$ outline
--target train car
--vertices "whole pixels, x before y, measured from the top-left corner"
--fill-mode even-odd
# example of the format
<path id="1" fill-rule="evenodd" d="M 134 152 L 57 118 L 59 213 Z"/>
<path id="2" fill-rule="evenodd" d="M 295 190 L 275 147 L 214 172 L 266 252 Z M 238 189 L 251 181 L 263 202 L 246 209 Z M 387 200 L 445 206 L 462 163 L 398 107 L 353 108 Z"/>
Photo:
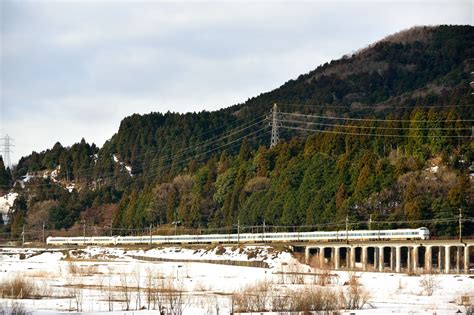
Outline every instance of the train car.
<path id="1" fill-rule="evenodd" d="M 116 237 L 90 237 L 86 238 L 86 244 L 95 245 L 115 245 Z"/>
<path id="2" fill-rule="evenodd" d="M 63 245 L 67 244 L 68 238 L 64 237 L 48 237 L 46 241 L 47 244 L 50 245 Z"/>
<path id="3" fill-rule="evenodd" d="M 47 237 L 47 245 L 128 245 L 153 244 L 183 244 L 216 243 L 242 243 L 285 242 L 303 242 L 358 241 L 385 240 L 424 240 L 429 239 L 429 230 L 424 227 L 416 229 L 376 230 L 329 231 L 300 232 L 262 233 L 226 234 L 192 235 L 150 236 L 124 236 L 102 237 Z"/>

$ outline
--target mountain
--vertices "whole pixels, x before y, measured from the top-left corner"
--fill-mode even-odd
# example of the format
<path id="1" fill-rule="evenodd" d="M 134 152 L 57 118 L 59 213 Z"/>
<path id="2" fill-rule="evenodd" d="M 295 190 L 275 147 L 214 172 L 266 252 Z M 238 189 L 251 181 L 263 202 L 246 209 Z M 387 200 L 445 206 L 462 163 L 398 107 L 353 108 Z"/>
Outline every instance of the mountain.
<path id="1" fill-rule="evenodd" d="M 99 227 L 112 220 L 114 226 L 128 229 L 178 222 L 188 228 L 229 227 L 238 223 L 249 226 L 258 224 L 308 226 L 315 228 L 341 229 L 347 217 L 353 227 L 364 227 L 371 217 L 377 227 L 419 226 L 426 225 L 440 235 L 453 235 L 456 231 L 453 222 L 460 208 L 465 217 L 472 216 L 472 165 L 474 150 L 471 134 L 473 111 L 471 91 L 469 84 L 474 57 L 474 31 L 472 26 L 439 26 L 435 27 L 418 27 L 392 35 L 351 55 L 332 61 L 273 90 L 219 111 L 182 114 L 170 113 L 153 113 L 126 117 L 121 123 L 118 132 L 100 149 L 83 141 L 67 148 L 58 143 L 51 149 L 22 158 L 14 171 L 15 190 L 21 195 L 6 229 L 14 235 L 24 222 L 34 228 L 44 221 L 56 229 L 76 227 L 80 219 Z M 273 148 L 268 148 L 270 130 L 268 116 L 274 103 L 278 104 L 281 142 Z M 472 222 L 464 222 L 465 233 L 474 233 Z"/>

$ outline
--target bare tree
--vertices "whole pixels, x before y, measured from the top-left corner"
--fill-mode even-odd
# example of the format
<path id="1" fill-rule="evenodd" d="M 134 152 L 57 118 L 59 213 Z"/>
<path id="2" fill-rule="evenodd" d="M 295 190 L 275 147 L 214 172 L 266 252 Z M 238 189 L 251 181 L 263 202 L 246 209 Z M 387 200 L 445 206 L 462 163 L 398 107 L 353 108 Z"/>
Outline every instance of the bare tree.
<path id="1" fill-rule="evenodd" d="M 156 310 L 156 309 L 160 310 L 162 306 L 162 301 L 160 297 L 160 292 L 158 288 L 159 287 L 158 280 L 158 275 L 155 275 L 153 271 L 149 268 L 146 271 L 146 296 L 149 310 L 151 309 Z"/>
<path id="2" fill-rule="evenodd" d="M 131 289 L 129 286 L 127 273 L 125 272 L 124 272 L 120 274 L 121 288 L 121 289 L 123 300 L 125 304 L 125 309 L 126 311 L 130 310 L 131 294 Z"/>
<path id="3" fill-rule="evenodd" d="M 134 268 L 133 273 L 133 277 L 135 281 L 136 285 L 137 294 L 136 295 L 136 305 L 135 309 L 137 310 L 141 309 L 141 285 L 140 287 L 141 281 L 141 270 L 139 265 L 138 265 Z"/>
<path id="4" fill-rule="evenodd" d="M 345 295 L 344 293 L 345 307 L 347 309 L 363 309 L 364 305 L 368 303 L 369 295 L 367 291 L 363 288 L 359 281 L 359 278 L 355 272 L 351 272 L 347 275 L 349 276 L 348 284 L 348 288 Z"/>
<path id="5" fill-rule="evenodd" d="M 162 288 L 162 292 L 165 300 L 168 307 L 167 314 L 172 315 L 182 315 L 184 310 L 186 306 L 186 298 L 184 293 L 183 280 L 181 275 L 179 273 L 174 280 L 173 276 L 167 279 Z"/>
<path id="6" fill-rule="evenodd" d="M 74 281 L 76 282 L 72 285 L 72 293 L 75 304 L 75 308 L 77 312 L 82 312 L 83 308 L 83 298 L 82 281 L 82 277 L 80 277 L 78 281 Z"/>
<path id="7" fill-rule="evenodd" d="M 113 311 L 113 299 L 112 280 L 113 275 L 112 270 L 108 265 L 107 270 L 107 277 L 108 281 L 107 286 L 107 293 L 108 309 L 109 311 Z"/>

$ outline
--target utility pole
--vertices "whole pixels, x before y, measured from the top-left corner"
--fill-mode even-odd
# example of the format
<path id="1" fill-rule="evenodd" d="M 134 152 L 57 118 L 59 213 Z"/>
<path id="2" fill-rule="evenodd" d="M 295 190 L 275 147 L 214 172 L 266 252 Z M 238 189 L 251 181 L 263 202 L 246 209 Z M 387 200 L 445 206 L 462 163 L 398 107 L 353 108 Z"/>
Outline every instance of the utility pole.
<path id="1" fill-rule="evenodd" d="M 45 243 L 45 224 L 43 221 L 42 226 L 42 239 L 44 245 Z"/>
<path id="2" fill-rule="evenodd" d="M 22 247 L 24 246 L 25 240 L 25 225 L 23 225 L 22 228 Z"/>
<path id="3" fill-rule="evenodd" d="M 462 208 L 459 208 L 459 240 L 462 244 Z"/>
<path id="4" fill-rule="evenodd" d="M 271 135 L 271 141 L 270 148 L 274 147 L 278 142 L 279 140 L 278 120 L 278 113 L 277 104 L 275 103 L 273 104 L 272 115 L 272 120 L 271 124 L 272 128 Z"/>
<path id="5" fill-rule="evenodd" d="M 348 219 L 348 215 L 346 215 L 346 243 L 349 243 L 348 236 L 348 225 L 349 227 Z"/>
<path id="6" fill-rule="evenodd" d="M 240 244 L 240 220 L 238 219 L 237 229 L 238 235 L 238 244 Z"/>
<path id="7" fill-rule="evenodd" d="M 174 219 L 175 231 L 175 235 L 177 235 L 177 216 L 176 209 L 174 209 Z"/>
<path id="8" fill-rule="evenodd" d="M 265 234 L 265 218 L 263 221 L 263 230 L 262 241 L 264 241 L 263 238 L 264 240 Z"/>
<path id="9" fill-rule="evenodd" d="M 151 248 L 152 244 L 152 225 L 150 224 L 149 230 L 150 244 L 149 244 Z"/>
<path id="10" fill-rule="evenodd" d="M 83 240 L 85 246 L 86 240 L 86 222 L 87 221 L 83 220 Z"/>
<path id="11" fill-rule="evenodd" d="M 372 219 L 372 215 L 370 213 L 369 218 L 369 230 L 371 230 Z"/>

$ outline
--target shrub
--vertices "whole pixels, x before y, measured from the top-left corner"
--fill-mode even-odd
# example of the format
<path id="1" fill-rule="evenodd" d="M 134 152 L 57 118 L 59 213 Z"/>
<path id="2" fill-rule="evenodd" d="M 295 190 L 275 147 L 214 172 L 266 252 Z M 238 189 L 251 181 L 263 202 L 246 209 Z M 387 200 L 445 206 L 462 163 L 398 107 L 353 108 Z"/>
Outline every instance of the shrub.
<path id="1" fill-rule="evenodd" d="M 218 255 L 222 255 L 226 252 L 226 248 L 222 246 L 218 246 L 216 249 L 216 250 L 215 254 Z"/>
<path id="2" fill-rule="evenodd" d="M 347 309 L 363 309 L 364 305 L 368 303 L 369 295 L 367 291 L 363 288 L 359 281 L 358 276 L 354 273 L 349 273 L 348 287 L 346 291 L 341 294 L 341 298 L 344 303 L 344 307 Z"/>
<path id="3" fill-rule="evenodd" d="M 33 282 L 27 278 L 20 275 L 18 275 L 13 278 L 5 280 L 0 283 L 0 298 L 26 299 L 31 298 L 35 296 L 37 289 Z"/>
<path id="4" fill-rule="evenodd" d="M 244 288 L 239 292 L 234 295 L 233 299 L 235 308 L 237 312 L 261 312 L 267 310 L 270 299 L 270 295 L 272 287 L 272 283 L 269 281 L 262 281 L 252 285 L 248 286 Z"/>
<path id="5" fill-rule="evenodd" d="M 8 307 L 4 308 L 1 304 L 0 307 L 0 315 L 24 315 L 31 314 L 31 313 L 26 311 L 26 310 L 22 304 L 15 301 L 13 301 L 10 307 Z"/>
<path id="6" fill-rule="evenodd" d="M 428 274 L 423 276 L 420 280 L 420 285 L 422 289 L 422 295 L 423 293 L 428 296 L 432 296 L 432 295 L 435 290 L 439 285 L 438 281 L 435 276 L 431 274 Z"/>

